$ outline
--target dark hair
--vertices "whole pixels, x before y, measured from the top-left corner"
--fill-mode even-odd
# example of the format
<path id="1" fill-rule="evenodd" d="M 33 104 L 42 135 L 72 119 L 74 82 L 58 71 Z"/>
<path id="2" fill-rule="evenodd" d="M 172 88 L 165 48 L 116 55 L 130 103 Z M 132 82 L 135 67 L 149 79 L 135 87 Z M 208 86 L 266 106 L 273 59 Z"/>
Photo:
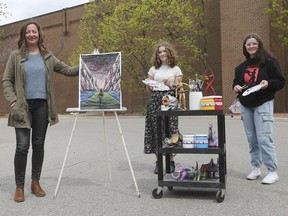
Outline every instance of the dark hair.
<path id="1" fill-rule="evenodd" d="M 28 24 L 29 25 L 34 24 L 37 28 L 39 35 L 38 43 L 38 47 L 40 51 L 41 54 L 43 54 L 47 53 L 47 50 L 45 46 L 44 45 L 44 41 L 45 37 L 41 29 L 41 27 L 38 23 L 34 21 L 32 21 L 25 23 L 21 28 L 18 43 L 18 48 L 21 52 L 22 56 L 23 54 L 24 56 L 27 51 L 26 37 L 25 37 Z"/>
<path id="2" fill-rule="evenodd" d="M 162 63 L 159 57 L 159 48 L 163 46 L 164 46 L 166 51 L 167 51 L 168 64 L 170 67 L 174 67 L 176 65 L 177 61 L 177 56 L 176 52 L 171 44 L 167 42 L 162 42 L 156 46 L 154 54 L 152 56 L 151 62 L 155 67 L 157 70 L 162 64 Z"/>
<path id="3" fill-rule="evenodd" d="M 247 60 L 251 60 L 250 54 L 248 53 L 245 45 L 248 39 L 255 38 L 258 43 L 258 49 L 256 53 L 254 58 L 256 62 L 260 65 L 264 65 L 266 61 L 272 58 L 271 54 L 264 48 L 263 42 L 259 36 L 255 33 L 251 33 L 245 37 L 243 44 L 243 53 Z"/>

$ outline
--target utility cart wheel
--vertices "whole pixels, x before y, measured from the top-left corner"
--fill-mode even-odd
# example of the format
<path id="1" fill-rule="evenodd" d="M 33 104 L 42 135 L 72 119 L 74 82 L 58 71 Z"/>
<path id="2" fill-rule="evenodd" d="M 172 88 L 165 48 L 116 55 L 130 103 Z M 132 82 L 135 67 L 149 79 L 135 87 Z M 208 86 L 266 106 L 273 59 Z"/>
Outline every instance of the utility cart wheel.
<path id="1" fill-rule="evenodd" d="M 158 188 L 160 187 L 156 188 L 155 188 L 152 193 L 152 194 L 155 199 L 159 199 L 162 198 L 163 194 L 163 192 L 162 188 Z"/>
<path id="2" fill-rule="evenodd" d="M 225 197 L 225 190 L 223 189 L 221 189 L 217 192 L 216 197 L 216 201 L 219 203 L 223 202 Z"/>
<path id="3" fill-rule="evenodd" d="M 169 191 L 172 191 L 173 190 L 173 186 L 169 186 L 167 187 Z"/>

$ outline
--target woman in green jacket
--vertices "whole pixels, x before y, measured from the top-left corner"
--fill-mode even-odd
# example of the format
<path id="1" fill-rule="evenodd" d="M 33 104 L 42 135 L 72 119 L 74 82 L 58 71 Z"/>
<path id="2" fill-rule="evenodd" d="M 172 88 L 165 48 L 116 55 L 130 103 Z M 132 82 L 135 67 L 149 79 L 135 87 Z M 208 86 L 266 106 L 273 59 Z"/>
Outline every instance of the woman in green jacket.
<path id="1" fill-rule="evenodd" d="M 27 156 L 30 144 L 30 135 L 32 138 L 32 157 L 31 192 L 39 197 L 45 196 L 45 192 L 39 184 L 44 156 L 44 146 L 47 129 L 48 124 L 52 125 L 58 123 L 58 119 L 55 101 L 55 96 L 52 75 L 53 71 L 68 76 L 77 76 L 79 73 L 79 66 L 71 67 L 60 61 L 52 54 L 47 50 L 43 43 L 44 37 L 39 24 L 35 22 L 28 22 L 22 26 L 20 33 L 20 37 L 18 41 L 18 49 L 11 53 L 7 63 L 2 81 L 5 96 L 10 105 L 11 109 L 8 120 L 8 126 L 15 127 L 16 141 L 16 147 L 14 161 L 16 187 L 16 191 L 13 198 L 17 202 L 21 202 L 25 200 L 24 193 L 25 173 L 27 161 Z"/>

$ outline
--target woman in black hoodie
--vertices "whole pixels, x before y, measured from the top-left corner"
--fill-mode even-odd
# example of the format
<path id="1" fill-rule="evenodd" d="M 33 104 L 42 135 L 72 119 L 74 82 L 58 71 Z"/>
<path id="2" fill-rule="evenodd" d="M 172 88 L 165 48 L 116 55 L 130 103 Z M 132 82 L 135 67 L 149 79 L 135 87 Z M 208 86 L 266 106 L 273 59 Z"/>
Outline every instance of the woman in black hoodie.
<path id="1" fill-rule="evenodd" d="M 254 180 L 261 176 L 261 172 L 260 168 L 263 162 L 267 170 L 266 176 L 262 181 L 263 184 L 271 184 L 277 182 L 279 179 L 276 172 L 277 168 L 277 159 L 275 147 L 272 137 L 273 121 L 274 98 L 275 92 L 283 88 L 285 84 L 285 80 L 281 73 L 280 67 L 276 59 L 271 56 L 265 49 L 262 41 L 258 35 L 253 33 L 246 37 L 243 43 L 243 53 L 246 58 L 247 59 L 235 68 L 235 75 L 232 87 L 234 92 L 238 93 L 238 97 L 240 102 L 241 115 L 249 145 L 249 151 L 253 168 L 252 172 L 247 177 L 248 180 Z M 254 92 L 252 90 L 258 87 L 258 90 Z"/>

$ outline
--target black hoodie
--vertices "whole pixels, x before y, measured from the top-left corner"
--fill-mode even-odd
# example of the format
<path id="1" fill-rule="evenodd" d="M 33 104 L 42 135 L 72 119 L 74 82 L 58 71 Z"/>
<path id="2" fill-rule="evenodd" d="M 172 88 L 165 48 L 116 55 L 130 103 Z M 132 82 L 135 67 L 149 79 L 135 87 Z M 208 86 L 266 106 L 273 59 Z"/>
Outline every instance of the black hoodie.
<path id="1" fill-rule="evenodd" d="M 252 59 L 244 61 L 240 65 L 235 68 L 235 77 L 233 81 L 232 90 L 236 85 L 245 86 L 243 85 L 249 86 L 247 89 L 259 84 L 263 80 L 268 80 L 268 86 L 266 89 L 262 89 L 258 91 L 245 96 L 242 95 L 246 89 L 239 93 L 237 97 L 238 97 L 241 104 L 246 107 L 254 107 L 259 106 L 268 101 L 274 99 L 275 92 L 283 88 L 285 84 L 285 79 L 282 74 L 280 67 L 276 59 L 270 58 L 265 64 L 260 66 Z"/>

